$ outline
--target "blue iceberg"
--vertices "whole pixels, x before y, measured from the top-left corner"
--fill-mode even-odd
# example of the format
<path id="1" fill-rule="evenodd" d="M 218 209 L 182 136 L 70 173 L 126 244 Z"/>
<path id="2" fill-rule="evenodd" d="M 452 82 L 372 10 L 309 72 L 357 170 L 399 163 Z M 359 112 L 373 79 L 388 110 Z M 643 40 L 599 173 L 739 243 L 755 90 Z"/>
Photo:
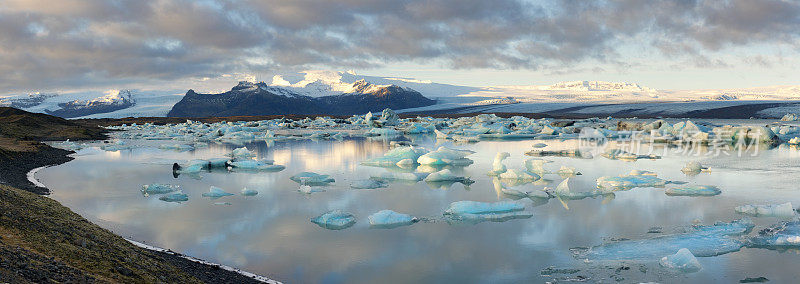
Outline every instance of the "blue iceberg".
<path id="1" fill-rule="evenodd" d="M 391 210 L 382 210 L 369 216 L 368 217 L 370 224 L 370 228 L 378 228 L 389 229 L 404 226 L 410 225 L 419 221 L 419 219 L 410 215 L 406 214 L 399 213 Z"/>
<path id="2" fill-rule="evenodd" d="M 354 215 L 350 213 L 339 210 L 333 210 L 311 219 L 311 222 L 314 223 L 323 228 L 331 230 L 338 230 L 345 229 L 350 227 L 356 223 L 356 219 Z"/>

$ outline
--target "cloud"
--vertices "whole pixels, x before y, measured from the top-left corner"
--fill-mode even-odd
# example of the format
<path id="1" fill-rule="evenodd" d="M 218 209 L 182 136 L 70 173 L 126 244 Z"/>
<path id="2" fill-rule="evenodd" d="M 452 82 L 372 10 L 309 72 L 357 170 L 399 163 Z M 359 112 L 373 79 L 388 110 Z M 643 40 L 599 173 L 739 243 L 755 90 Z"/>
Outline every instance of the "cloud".
<path id="1" fill-rule="evenodd" d="M 770 0 L 755 1 L 745 0 L 712 1 L 694 0 L 666 1 L 646 0 L 560 1 L 498 0 L 352 0 L 330 1 L 296 0 L 148 0 L 126 1 L 76 0 L 51 1 L 37 0 L 5 0 L 0 8 L 0 74 L 0 91 L 27 90 L 208 77 L 229 73 L 325 66 L 330 68 L 371 67 L 398 63 L 437 64 L 447 68 L 486 68 L 544 70 L 556 74 L 570 70 L 611 69 L 642 57 L 641 51 L 668 61 L 667 66 L 680 66 L 684 61 L 697 68 L 729 68 L 742 62 L 768 67 L 771 54 L 761 54 L 763 45 L 783 45 L 796 52 L 800 35 L 800 3 L 796 1 Z M 720 54 L 732 48 L 739 50 L 748 59 L 729 63 Z"/>

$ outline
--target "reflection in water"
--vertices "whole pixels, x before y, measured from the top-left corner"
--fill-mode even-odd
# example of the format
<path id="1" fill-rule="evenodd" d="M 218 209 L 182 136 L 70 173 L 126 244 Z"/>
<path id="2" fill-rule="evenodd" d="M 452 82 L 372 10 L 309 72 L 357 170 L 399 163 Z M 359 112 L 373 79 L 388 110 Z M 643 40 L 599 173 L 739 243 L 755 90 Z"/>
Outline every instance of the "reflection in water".
<path id="1" fill-rule="evenodd" d="M 239 146 L 227 144 L 178 153 L 148 147 L 109 153 L 93 149 L 82 150 L 75 161 L 43 170 L 36 175 L 54 191 L 52 197 L 85 217 L 125 237 L 258 273 L 287 282 L 367 283 L 400 282 L 538 282 L 548 279 L 539 272 L 548 266 L 576 267 L 589 274 L 584 261 L 573 258 L 569 248 L 600 245 L 610 238 L 646 239 L 654 236 L 647 231 L 657 225 L 666 233 L 678 233 L 694 222 L 730 221 L 742 217 L 732 210 L 742 204 L 775 204 L 789 201 L 800 205 L 800 194 L 795 185 L 800 182 L 800 151 L 783 145 L 774 149 L 761 149 L 754 155 L 700 155 L 670 152 L 668 146 L 654 145 L 661 159 L 611 160 L 600 156 L 602 148 L 594 152 L 593 158 L 546 157 L 545 169 L 556 173 L 561 166 L 573 167 L 583 174 L 570 177 L 570 191 L 583 192 L 595 190 L 597 177 L 625 175 L 633 170 L 651 170 L 666 180 L 718 186 L 723 194 L 706 198 L 665 195 L 663 188 L 639 188 L 582 199 L 558 198 L 559 203 L 533 196 L 517 198 L 531 218 L 453 225 L 441 214 L 453 202 L 465 200 L 491 202 L 512 200 L 487 175 L 497 152 L 510 152 L 504 163 L 509 169 L 523 170 L 532 144 L 547 143 L 541 150 L 555 151 L 579 148 L 578 141 L 491 141 L 454 145 L 447 141 L 440 145 L 476 151 L 468 157 L 476 162 L 466 167 L 440 166 L 420 166 L 415 171 L 431 173 L 447 168 L 456 175 L 472 177 L 474 184 L 390 181 L 387 188 L 372 190 L 350 189 L 351 183 L 389 172 L 402 173 L 414 172 L 413 168 L 361 166 L 359 162 L 385 154 L 391 142 L 375 138 L 338 141 L 294 141 L 246 144 L 249 149 L 255 149 L 259 159 L 271 159 L 287 168 L 279 172 L 203 172 L 197 176 L 185 175 L 172 178 L 171 162 L 223 157 Z M 785 266 L 800 260 L 798 255 L 758 249 L 744 249 L 736 253 L 698 258 L 704 269 L 681 280 L 696 282 L 711 281 L 734 282 L 747 276 L 764 276 L 775 281 L 792 281 L 800 272 Z M 370 229 L 367 216 L 384 209 L 406 213 L 427 221 L 385 230 Z M 142 184 L 179 184 L 189 201 L 174 203 L 160 201 L 157 195 L 142 196 Z M 342 230 L 327 230 L 308 221 L 334 209 L 354 214 L 355 223 Z M 288 178 L 305 171 L 331 175 L 336 181 L 305 195 L 301 186 Z M 505 185 L 529 195 L 560 183 L 565 178 L 555 174 L 544 174 L 543 179 L 532 183 Z M 689 161 L 699 161 L 710 168 L 710 173 L 687 177 L 679 170 Z M 631 272 L 626 281 L 664 281 L 664 274 Z M 200 197 L 213 185 L 237 194 L 213 200 Z M 430 150 L 438 147 L 432 137 L 416 136 L 409 140 Z M 754 218 L 756 230 L 777 222 L 776 218 Z M 245 187 L 259 192 L 254 197 L 238 194 Z"/>

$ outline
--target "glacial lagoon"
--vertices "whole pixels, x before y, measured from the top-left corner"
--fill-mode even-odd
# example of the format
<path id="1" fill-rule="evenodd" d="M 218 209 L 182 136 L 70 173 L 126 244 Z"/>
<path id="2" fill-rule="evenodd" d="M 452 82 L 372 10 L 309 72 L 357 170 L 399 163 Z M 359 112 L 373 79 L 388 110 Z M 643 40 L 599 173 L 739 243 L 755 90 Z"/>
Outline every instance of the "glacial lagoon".
<path id="1" fill-rule="evenodd" d="M 630 259 L 622 255 L 593 259 L 587 249 L 605 245 L 631 245 L 625 249 L 636 251 L 637 240 L 652 250 L 672 238 L 695 231 L 694 226 L 744 219 L 754 227 L 730 240 L 746 242 L 763 229 L 797 217 L 752 217 L 734 211 L 738 205 L 800 203 L 800 148 L 785 143 L 775 146 L 760 145 L 740 153 L 735 150 L 722 153 L 703 147 L 688 151 L 660 144 L 646 144 L 645 148 L 629 149 L 640 154 L 657 153 L 658 159 L 615 160 L 602 156 L 605 149 L 625 146 L 613 141 L 601 144 L 573 139 L 524 139 L 508 140 L 482 139 L 477 144 L 440 139 L 433 134 L 411 134 L 394 137 L 345 137 L 337 139 L 295 139 L 238 143 L 213 143 L 192 150 L 161 146 L 179 142 L 122 138 L 127 146 L 115 151 L 101 150 L 102 143 L 91 143 L 76 152 L 74 161 L 38 171 L 35 177 L 54 192 L 50 196 L 91 221 L 126 238 L 217 263 L 229 265 L 287 283 L 365 283 L 414 282 L 507 283 L 556 281 L 624 282 L 735 282 L 747 278 L 765 277 L 777 283 L 793 282 L 800 274 L 792 265 L 800 260 L 797 250 L 748 246 L 722 251 L 717 256 L 696 256 L 702 269 L 691 274 L 659 265 L 660 258 L 677 253 L 677 249 L 656 258 Z M 544 168 L 556 173 L 561 166 L 573 167 L 582 174 L 569 177 L 570 190 L 589 191 L 596 189 L 599 177 L 625 175 L 634 170 L 647 170 L 668 182 L 664 187 L 633 188 L 575 200 L 567 198 L 520 198 L 498 188 L 494 176 L 487 175 L 498 152 L 510 153 L 503 163 L 509 170 L 525 171 L 526 152 L 536 149 L 554 151 L 574 149 L 587 146 L 593 157 L 546 156 Z M 366 160 L 379 157 L 394 148 L 397 140 L 433 151 L 439 147 L 475 151 L 466 157 L 475 162 L 465 166 L 444 166 L 380 167 L 361 165 Z M 205 170 L 195 174 L 173 174 L 173 163 L 184 164 L 193 159 L 209 159 L 229 156 L 233 150 L 244 146 L 253 151 L 257 159 L 270 159 L 286 168 L 279 171 L 249 171 Z M 457 201 L 514 202 L 523 205 L 527 217 L 464 223 L 444 217 L 443 213 Z M 350 185 L 389 172 L 429 172 L 447 168 L 453 175 L 471 178 L 469 182 L 387 181 L 384 188 L 354 188 Z M 387 209 L 417 217 L 419 222 L 391 228 L 370 227 L 369 215 Z M 546 187 L 553 190 L 567 177 L 549 172 L 535 182 L 504 182 L 503 186 L 522 192 L 540 192 Z M 326 174 L 336 180 L 316 193 L 299 192 L 301 186 L 289 178 L 302 172 Z M 156 194 L 143 195 L 141 186 L 155 183 L 179 185 L 189 200 L 181 202 L 165 202 Z M 356 223 L 338 231 L 315 224 L 310 220 L 335 209 L 353 214 Z M 722 193 L 712 196 L 669 196 L 664 189 L 692 185 L 713 185 Z M 688 175 L 680 170 L 690 162 L 700 162 L 708 170 Z M 213 185 L 233 195 L 216 198 L 203 197 Z M 737 121 L 763 126 L 771 121 Z"/>

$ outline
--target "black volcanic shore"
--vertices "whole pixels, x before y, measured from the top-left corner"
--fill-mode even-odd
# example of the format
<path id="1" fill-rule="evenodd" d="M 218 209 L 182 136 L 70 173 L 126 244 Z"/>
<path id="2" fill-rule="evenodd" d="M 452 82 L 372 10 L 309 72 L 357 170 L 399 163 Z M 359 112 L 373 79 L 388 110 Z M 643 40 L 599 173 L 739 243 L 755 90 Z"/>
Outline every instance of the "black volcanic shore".
<path id="1" fill-rule="evenodd" d="M 0 108 L 0 283 L 214 283 L 259 283 L 254 279 L 216 266 L 194 262 L 175 254 L 153 251 L 138 247 L 119 236 L 90 222 L 54 200 L 38 195 L 50 193 L 48 189 L 35 186 L 27 180 L 27 173 L 33 168 L 64 163 L 73 159 L 67 155 L 74 152 L 49 147 L 40 141 L 69 139 L 73 140 L 104 139 L 106 131 L 96 126 L 89 126 L 47 115 L 30 113 L 10 108 Z"/>

